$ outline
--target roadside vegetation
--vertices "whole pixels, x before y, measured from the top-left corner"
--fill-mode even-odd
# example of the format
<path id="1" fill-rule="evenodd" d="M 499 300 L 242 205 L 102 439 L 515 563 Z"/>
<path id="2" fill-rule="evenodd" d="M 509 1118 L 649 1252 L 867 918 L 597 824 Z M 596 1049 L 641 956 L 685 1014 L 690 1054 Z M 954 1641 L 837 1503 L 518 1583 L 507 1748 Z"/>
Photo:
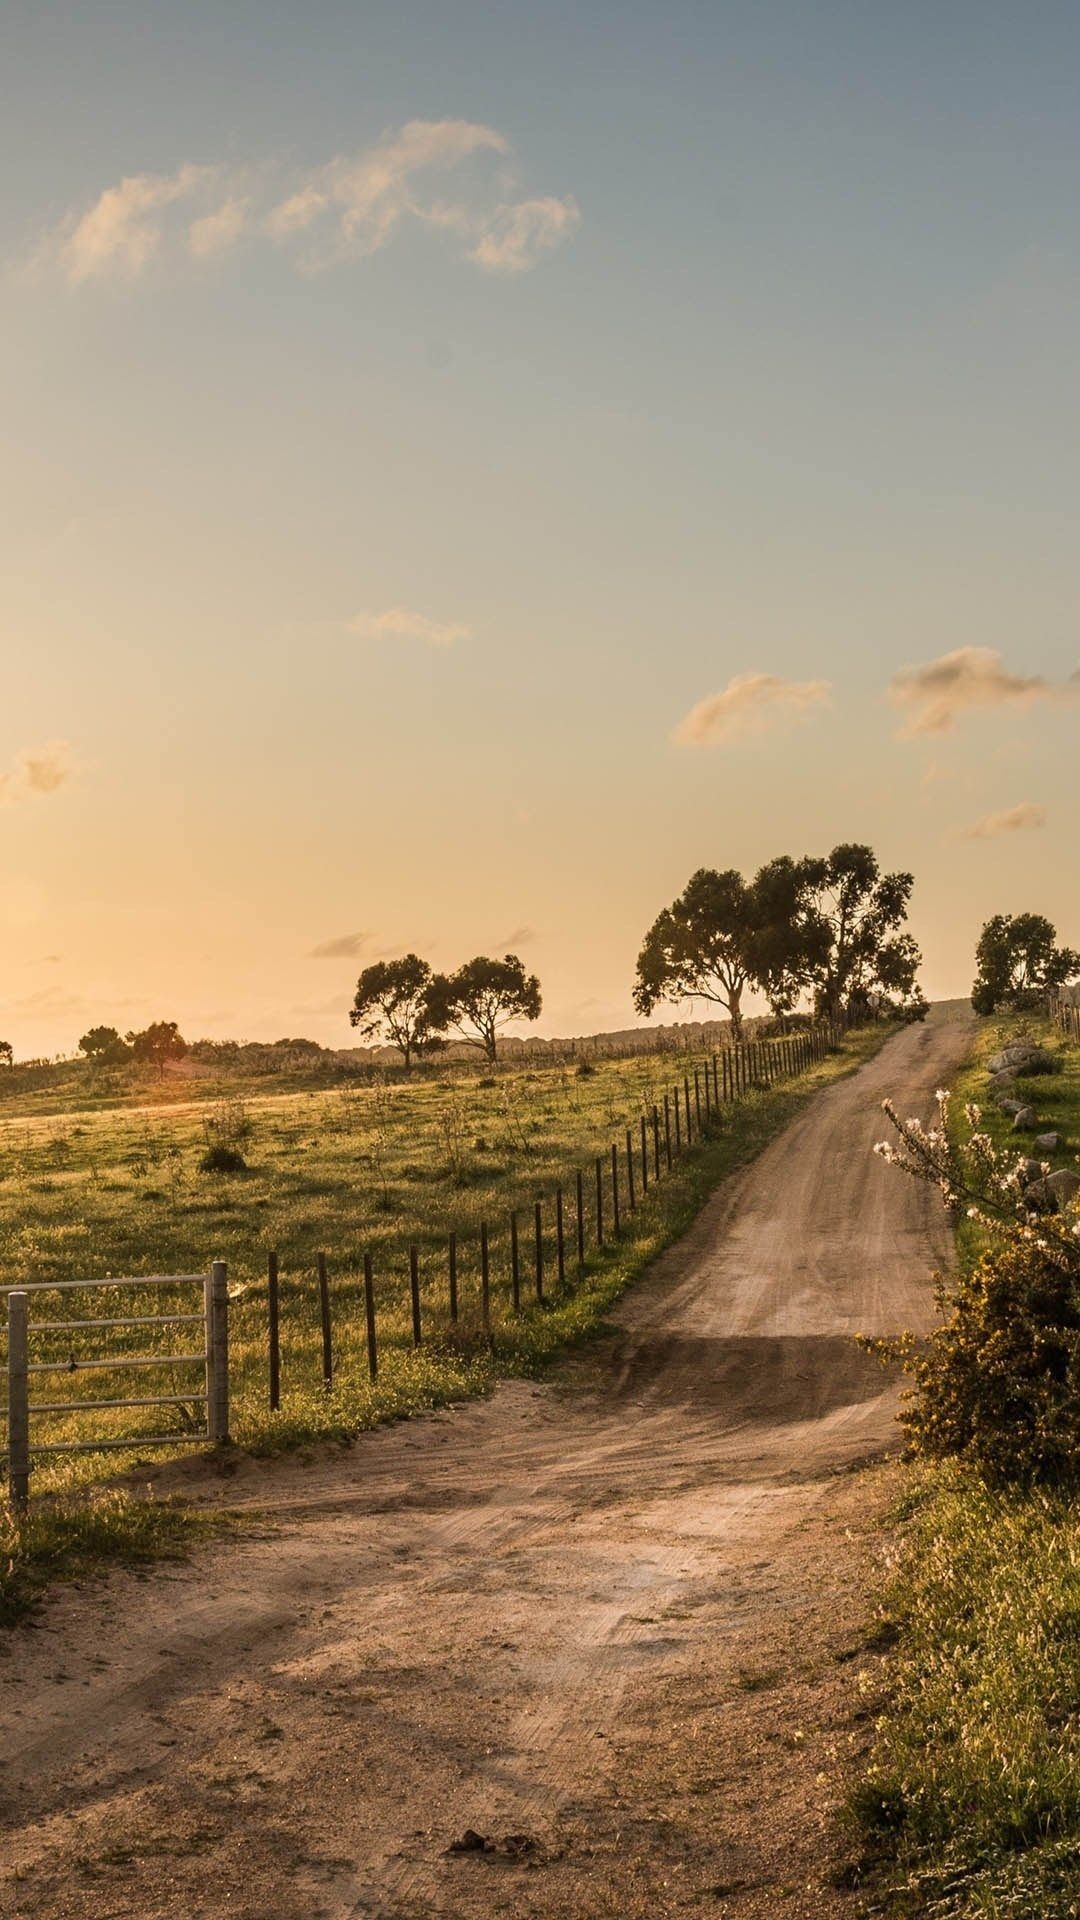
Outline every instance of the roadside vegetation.
<path id="1" fill-rule="evenodd" d="M 1080 1362 L 1080 1212 L 1069 1196 L 1080 1143 L 1080 1052 L 1030 1000 L 1030 984 L 1002 958 L 1009 926 L 998 920 L 980 944 L 981 991 L 999 1009 L 987 1018 L 946 1111 L 943 1137 L 902 1129 L 896 1155 L 909 1171 L 938 1179 L 958 1218 L 959 1271 L 941 1292 L 942 1326 L 929 1343 L 904 1355 L 914 1385 L 906 1416 L 912 1455 L 903 1505 L 899 1561 L 882 1602 L 883 1627 L 896 1638 L 879 1697 L 871 1757 L 851 1796 L 850 1811 L 862 1840 L 870 1910 L 942 1920 L 1075 1920 L 1080 1910 Z M 1034 1149 L 1033 1137 L 1059 1136 L 1053 1148 Z M 1016 1132 L 1016 1105 L 1035 1114 Z M 1032 916 L 1021 916 L 1017 935 L 1027 940 Z M 1043 963 L 1052 943 L 1036 928 Z M 1046 1168 L 1065 1178 L 1047 1189 Z"/>

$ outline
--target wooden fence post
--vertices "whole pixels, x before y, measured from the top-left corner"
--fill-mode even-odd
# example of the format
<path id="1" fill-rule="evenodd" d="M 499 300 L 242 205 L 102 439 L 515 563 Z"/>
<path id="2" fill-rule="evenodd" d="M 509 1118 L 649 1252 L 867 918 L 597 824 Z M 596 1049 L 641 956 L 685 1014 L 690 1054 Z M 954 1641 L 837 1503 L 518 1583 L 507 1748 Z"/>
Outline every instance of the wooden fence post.
<path id="1" fill-rule="evenodd" d="M 543 1302 L 544 1297 L 544 1256 L 542 1210 L 542 1201 L 536 1200 L 534 1211 L 535 1245 L 535 1289 L 537 1301 Z"/>
<path id="2" fill-rule="evenodd" d="M 481 1270 L 481 1315 L 483 1331 L 491 1339 L 490 1288 L 490 1265 L 487 1222 L 482 1220 L 480 1228 Z"/>
<path id="3" fill-rule="evenodd" d="M 640 1117 L 641 1182 L 642 1194 L 647 1193 L 649 1181 L 648 1168 L 648 1146 L 646 1117 L 643 1113 Z"/>
<path id="4" fill-rule="evenodd" d="M 688 1076 L 684 1076 L 685 1121 L 686 1125 L 686 1144 L 688 1148 L 692 1145 L 694 1134 L 694 1128 L 691 1111 L 690 1088 Z"/>
<path id="5" fill-rule="evenodd" d="M 8 1294 L 8 1471 L 10 1500 L 14 1508 L 21 1509 L 27 1504 L 29 1493 L 30 1458 L 29 1447 L 28 1340 L 28 1295 L 19 1289 Z"/>
<path id="6" fill-rule="evenodd" d="M 585 1262 L 585 1229 L 584 1184 L 582 1169 L 578 1168 L 575 1174 L 576 1202 L 576 1232 L 578 1263 L 580 1269 Z"/>
<path id="7" fill-rule="evenodd" d="M 268 1254 L 268 1351 L 269 1373 L 269 1405 L 271 1412 L 280 1408 L 280 1346 L 279 1323 L 279 1283 L 278 1254 L 273 1251 Z"/>
<path id="8" fill-rule="evenodd" d="M 627 1127 L 625 1138 L 626 1153 L 628 1206 L 632 1214 L 636 1209 L 636 1204 L 633 1137 L 631 1129 Z"/>
<path id="9" fill-rule="evenodd" d="M 653 1153 L 654 1179 L 658 1182 L 661 1176 L 660 1123 L 658 1106 L 654 1103 L 652 1108 L 651 1117 L 653 1141 Z"/>
<path id="10" fill-rule="evenodd" d="M 326 1254 L 320 1251 L 317 1255 L 317 1269 L 320 1309 L 323 1381 L 324 1390 L 328 1392 L 332 1389 L 333 1369 L 332 1346 L 332 1327 Z"/>
<path id="11" fill-rule="evenodd" d="M 212 1263 L 207 1298 L 208 1326 L 207 1330 L 208 1366 L 207 1395 L 208 1404 L 207 1429 L 210 1440 L 217 1445 L 227 1445 L 229 1441 L 229 1385 L 227 1265 L 220 1260 Z"/>
<path id="12" fill-rule="evenodd" d="M 677 1086 L 673 1089 L 675 1147 L 676 1155 L 681 1155 L 682 1149 L 681 1116 L 681 1104 L 679 1090 Z"/>
<path id="13" fill-rule="evenodd" d="M 413 1244 L 410 1248 L 410 1288 L 413 1344 L 416 1349 L 422 1344 L 421 1308 L 418 1259 L 418 1248 Z"/>
<path id="14" fill-rule="evenodd" d="M 448 1269 L 449 1315 L 451 1324 L 456 1326 L 458 1317 L 457 1232 L 450 1232 L 448 1244 Z"/>
<path id="15" fill-rule="evenodd" d="M 597 1246 L 602 1247 L 604 1243 L 603 1198 L 603 1183 L 602 1162 L 601 1158 L 597 1156 L 594 1167 L 595 1187 L 596 1221 L 595 1225 Z"/>
<path id="16" fill-rule="evenodd" d="M 366 1330 L 369 1372 L 371 1382 L 376 1381 L 378 1374 L 377 1342 L 372 1260 L 370 1252 L 365 1252 L 363 1259 Z"/>
<path id="17" fill-rule="evenodd" d="M 671 1171 L 673 1162 L 669 1095 L 665 1092 L 664 1099 L 664 1135 L 666 1166 L 668 1172 Z"/>
<path id="18" fill-rule="evenodd" d="M 613 1235 L 617 1238 L 620 1233 L 620 1212 L 618 1152 L 617 1145 L 613 1141 L 611 1149 L 612 1209 Z"/>
<path id="19" fill-rule="evenodd" d="M 556 1245 L 557 1279 L 560 1288 L 565 1284 L 564 1198 L 562 1186 L 556 1188 Z"/>
<path id="20" fill-rule="evenodd" d="M 518 1226 L 518 1217 L 515 1209 L 510 1216 L 511 1285 L 513 1312 L 520 1313 L 520 1276 Z"/>

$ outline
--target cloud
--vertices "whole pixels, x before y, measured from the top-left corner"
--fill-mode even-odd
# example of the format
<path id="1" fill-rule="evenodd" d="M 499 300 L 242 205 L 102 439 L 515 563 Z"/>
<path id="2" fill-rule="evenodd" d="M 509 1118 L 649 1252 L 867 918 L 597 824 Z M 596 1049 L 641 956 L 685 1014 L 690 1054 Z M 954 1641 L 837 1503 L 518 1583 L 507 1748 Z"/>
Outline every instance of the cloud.
<path id="1" fill-rule="evenodd" d="M 538 936 L 535 929 L 531 925 L 523 924 L 515 927 L 492 943 L 492 951 L 502 953 L 514 951 L 519 947 L 526 946 L 534 942 Z"/>
<path id="2" fill-rule="evenodd" d="M 580 207 L 572 195 L 561 199 L 548 196 L 497 207 L 482 237 L 470 251 L 469 257 L 484 268 L 498 272 L 518 272 L 530 269 L 542 255 L 573 234 L 581 222 Z"/>
<path id="3" fill-rule="evenodd" d="M 488 125 L 459 119 L 411 120 L 359 152 L 342 154 L 287 177 L 273 164 L 238 169 L 186 161 L 171 173 L 134 173 L 105 189 L 87 210 L 72 210 L 42 242 L 35 263 L 55 265 L 73 285 L 110 274 L 136 279 L 168 246 L 201 260 L 223 255 L 246 233 L 289 251 L 298 270 L 311 273 L 378 252 L 405 221 L 459 237 L 465 257 L 487 271 L 515 273 L 527 270 L 579 227 L 582 213 L 573 195 L 506 198 L 513 172 L 508 137 Z M 452 176 L 455 186 L 449 197 L 435 187 Z"/>
<path id="4" fill-rule="evenodd" d="M 234 196 L 227 199 L 215 210 L 194 220 L 188 228 L 188 249 L 196 258 L 208 258 L 223 252 L 237 240 L 244 229 L 248 200 L 241 196 Z"/>
<path id="5" fill-rule="evenodd" d="M 370 942 L 370 935 L 363 932 L 358 932 L 340 935 L 316 945 L 310 952 L 309 957 L 315 959 L 358 958 L 363 954 Z"/>
<path id="6" fill-rule="evenodd" d="M 1041 804 L 1026 802 L 1004 811 L 987 815 L 964 832 L 965 839 L 983 839 L 994 838 L 1016 832 L 1038 830 L 1045 826 L 1047 821 L 1047 808 Z"/>
<path id="7" fill-rule="evenodd" d="M 14 804 L 26 798 L 50 794 L 58 790 L 70 777 L 73 770 L 68 742 L 57 740 L 35 749 L 24 749 L 16 758 L 10 770 L 0 773 L 0 805 Z"/>
<path id="8" fill-rule="evenodd" d="M 889 683 L 890 701 L 910 714 L 901 737 L 937 736 L 952 730 L 959 716 L 970 709 L 1028 704 L 1039 699 L 1068 699 L 1080 691 L 1072 682 L 1059 686 L 1038 676 L 1021 676 L 1009 672 L 1003 665 L 1000 652 L 990 648 L 970 646 L 955 650 L 921 666 L 902 668 Z"/>
<path id="9" fill-rule="evenodd" d="M 348 630 L 366 640 L 380 640 L 388 637 L 420 640 L 430 645 L 443 647 L 452 645 L 456 640 L 471 638 L 471 629 L 463 624 L 437 622 L 420 613 L 401 607 L 392 607 L 381 613 L 358 613 L 347 624 Z"/>
<path id="10" fill-rule="evenodd" d="M 118 185 L 106 189 L 83 215 L 69 214 L 44 244 L 44 256 L 54 258 L 70 281 L 76 284 L 112 270 L 136 278 L 161 247 L 167 210 L 178 203 L 189 202 L 205 194 L 219 176 L 217 168 L 184 163 L 171 175 L 144 173 L 124 177 Z"/>
<path id="11" fill-rule="evenodd" d="M 796 720 L 806 716 L 811 709 L 829 703 L 830 683 L 822 680 L 798 682 L 763 673 L 748 673 L 733 677 L 724 690 L 700 701 L 686 715 L 674 731 L 673 738 L 680 745 L 707 745 L 731 742 L 764 731 L 785 718 Z"/>

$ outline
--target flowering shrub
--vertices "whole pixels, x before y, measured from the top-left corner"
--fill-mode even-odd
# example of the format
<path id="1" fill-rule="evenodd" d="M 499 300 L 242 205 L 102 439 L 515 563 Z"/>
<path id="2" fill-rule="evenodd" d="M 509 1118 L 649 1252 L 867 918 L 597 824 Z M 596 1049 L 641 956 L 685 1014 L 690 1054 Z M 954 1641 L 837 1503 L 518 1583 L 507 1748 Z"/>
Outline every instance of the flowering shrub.
<path id="1" fill-rule="evenodd" d="M 980 1127 L 980 1109 L 965 1108 L 969 1131 L 963 1142 L 950 1138 L 948 1095 L 938 1093 L 938 1123 L 928 1128 L 916 1120 L 901 1120 L 889 1101 L 884 1104 L 898 1141 L 880 1143 L 876 1151 L 899 1170 L 937 1186 L 948 1209 L 980 1221 L 990 1238 L 987 1251 L 959 1282 L 939 1281 L 937 1295 L 944 1321 L 926 1341 L 870 1342 L 879 1353 L 899 1358 L 915 1384 L 902 1416 L 913 1452 L 931 1457 L 958 1456 L 968 1459 L 989 1483 L 1059 1482 L 1074 1477 L 1080 1457 L 1080 1217 L 1074 1209 L 1055 1216 L 1036 1213 L 1024 1192 L 1024 1158 L 1006 1155 Z"/>

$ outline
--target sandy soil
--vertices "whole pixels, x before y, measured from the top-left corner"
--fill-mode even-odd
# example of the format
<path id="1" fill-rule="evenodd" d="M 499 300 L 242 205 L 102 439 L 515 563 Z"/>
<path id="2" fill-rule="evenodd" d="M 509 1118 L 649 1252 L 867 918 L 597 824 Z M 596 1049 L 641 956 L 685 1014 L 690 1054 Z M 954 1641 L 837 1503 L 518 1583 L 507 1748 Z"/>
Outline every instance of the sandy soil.
<path id="1" fill-rule="evenodd" d="M 716 1194 L 689 1234 L 620 1305 L 616 1333 L 545 1385 L 506 1384 L 487 1402 L 367 1436 L 342 1454 L 240 1467 L 225 1497 L 253 1510 L 251 1528 L 200 1553 L 192 1564 L 61 1593 L 0 1660 L 4 1850 L 0 1911 L 11 1916 L 349 1920 L 353 1918 L 728 1915 L 846 1915 L 828 1819 L 832 1748 L 859 1734 L 855 1670 L 881 1475 L 845 1472 L 891 1443 L 897 1391 L 849 1337 L 930 1324 L 930 1271 L 950 1258 L 948 1228 L 934 1197 L 872 1158 L 884 1094 L 923 1114 L 967 1045 L 968 1023 L 955 1009 L 897 1036 L 858 1075 L 827 1090 L 757 1162 Z M 470 1830 L 488 1845 L 448 1853 Z"/>

